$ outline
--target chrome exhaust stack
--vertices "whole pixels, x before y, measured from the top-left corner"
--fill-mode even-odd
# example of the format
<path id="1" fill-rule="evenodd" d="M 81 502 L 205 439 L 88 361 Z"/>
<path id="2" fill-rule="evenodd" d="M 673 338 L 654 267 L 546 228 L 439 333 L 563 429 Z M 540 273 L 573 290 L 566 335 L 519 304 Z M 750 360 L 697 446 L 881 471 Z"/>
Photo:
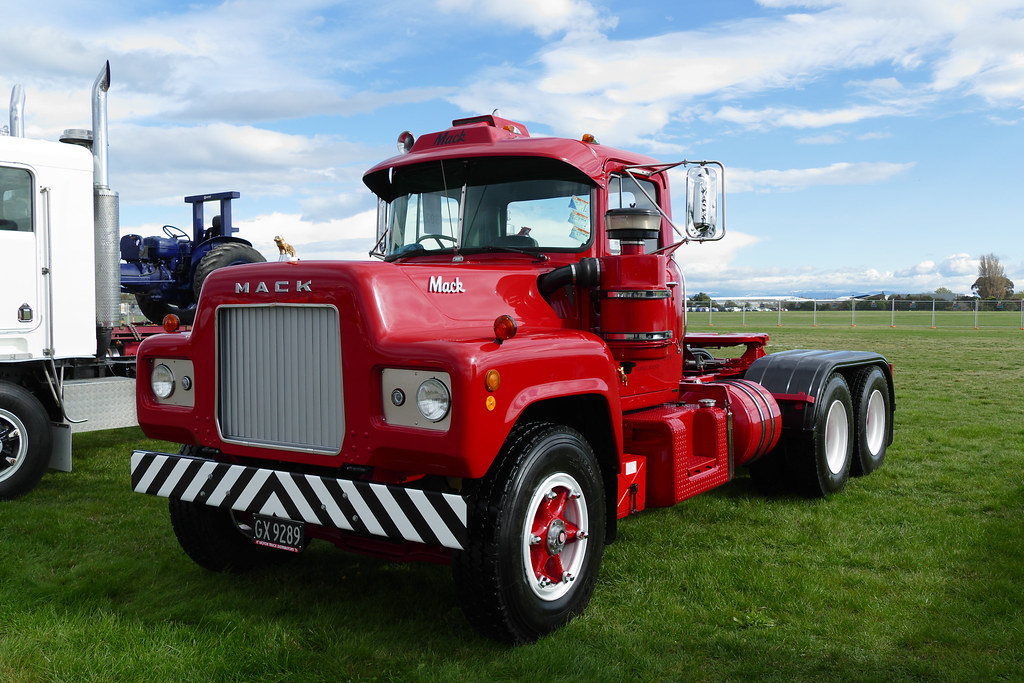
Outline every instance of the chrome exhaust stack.
<path id="1" fill-rule="evenodd" d="M 24 137 L 24 116 L 25 94 L 24 90 L 21 84 L 15 84 L 12 89 L 9 114 L 10 122 L 9 134 L 13 137 Z"/>
<path id="2" fill-rule="evenodd" d="M 98 348 L 96 357 L 105 357 L 109 347 L 111 331 L 119 322 L 120 286 L 120 261 L 119 246 L 120 236 L 118 194 L 110 189 L 108 177 L 108 127 L 106 95 L 110 84 L 110 68 L 108 60 L 94 82 L 92 94 L 92 113 L 94 173 L 94 216 L 96 275 L 95 286 Z"/>
<path id="3" fill-rule="evenodd" d="M 120 236 L 118 194 L 110 189 L 108 177 L 108 124 L 106 95 L 110 85 L 110 68 L 108 60 L 95 79 L 92 90 L 92 130 L 72 129 L 65 130 L 60 139 L 64 142 L 81 145 L 91 150 L 94 162 L 94 219 L 95 291 L 97 335 L 97 358 L 106 357 L 112 330 L 119 322 L 120 286 L 120 261 L 119 246 Z"/>

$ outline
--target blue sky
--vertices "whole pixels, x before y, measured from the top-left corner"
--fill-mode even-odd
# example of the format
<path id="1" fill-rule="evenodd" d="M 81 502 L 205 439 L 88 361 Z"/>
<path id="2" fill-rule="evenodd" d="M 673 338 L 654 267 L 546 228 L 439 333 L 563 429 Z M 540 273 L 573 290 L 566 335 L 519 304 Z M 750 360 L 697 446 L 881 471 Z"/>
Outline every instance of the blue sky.
<path id="1" fill-rule="evenodd" d="M 1019 236 L 1024 218 L 1024 0 L 736 0 L 614 3 L 595 0 L 450 0 L 165 2 L 108 0 L 101 11 L 83 2 L 8 3 L 0 29 L 0 102 L 5 103 L 13 83 L 25 85 L 27 136 L 55 139 L 65 127 L 88 127 L 90 86 L 106 58 L 111 62 L 110 184 L 120 194 L 122 231 L 154 235 L 164 223 L 189 226 L 185 195 L 238 189 L 234 221 L 265 255 L 275 258 L 274 235 L 283 235 L 303 258 L 364 258 L 372 240 L 375 204 L 360 178 L 365 169 L 395 152 L 395 138 L 404 129 L 420 134 L 444 128 L 455 118 L 500 110 L 503 116 L 524 122 L 533 134 L 577 136 L 590 131 L 603 143 L 666 159 L 718 159 L 726 165 L 727 237 L 718 243 L 686 246 L 677 256 L 687 272 L 688 290 L 727 296 L 798 293 L 928 292 L 940 287 L 969 293 L 980 254 L 996 254 L 1018 289 L 1024 289 L 1024 257 Z"/>

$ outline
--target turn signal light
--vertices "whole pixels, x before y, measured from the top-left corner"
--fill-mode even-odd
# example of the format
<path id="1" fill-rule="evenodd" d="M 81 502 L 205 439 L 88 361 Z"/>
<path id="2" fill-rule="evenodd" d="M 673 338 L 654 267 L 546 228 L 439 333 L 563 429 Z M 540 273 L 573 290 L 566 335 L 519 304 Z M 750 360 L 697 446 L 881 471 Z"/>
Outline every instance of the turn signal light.
<path id="1" fill-rule="evenodd" d="M 596 137 L 592 133 L 587 133 L 582 136 L 581 141 L 585 143 L 592 144 L 600 144 Z"/>
<path id="2" fill-rule="evenodd" d="M 180 320 L 175 314 L 167 314 L 163 319 L 162 324 L 163 330 L 167 333 L 174 333 L 178 331 L 180 327 Z"/>
<path id="3" fill-rule="evenodd" d="M 504 341 L 513 338 L 517 331 L 517 326 L 512 317 L 507 315 L 502 315 L 495 319 L 493 328 L 495 335 L 495 340 L 499 345 Z"/>
<path id="4" fill-rule="evenodd" d="M 500 375 L 498 371 L 494 369 L 486 371 L 484 379 L 486 389 L 491 392 L 495 391 L 499 388 L 501 381 Z"/>

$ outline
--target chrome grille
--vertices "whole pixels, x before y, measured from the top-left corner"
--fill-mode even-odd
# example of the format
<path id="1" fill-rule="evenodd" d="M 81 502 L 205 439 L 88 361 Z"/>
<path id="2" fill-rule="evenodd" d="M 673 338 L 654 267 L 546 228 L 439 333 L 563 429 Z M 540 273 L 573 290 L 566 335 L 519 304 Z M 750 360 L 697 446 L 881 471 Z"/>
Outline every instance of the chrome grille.
<path id="1" fill-rule="evenodd" d="M 217 362 L 218 422 L 222 437 L 227 441 L 278 448 L 332 454 L 340 452 L 344 434 L 344 406 L 339 318 L 337 309 L 331 306 L 307 305 L 275 305 L 271 306 L 222 306 L 217 311 Z"/>

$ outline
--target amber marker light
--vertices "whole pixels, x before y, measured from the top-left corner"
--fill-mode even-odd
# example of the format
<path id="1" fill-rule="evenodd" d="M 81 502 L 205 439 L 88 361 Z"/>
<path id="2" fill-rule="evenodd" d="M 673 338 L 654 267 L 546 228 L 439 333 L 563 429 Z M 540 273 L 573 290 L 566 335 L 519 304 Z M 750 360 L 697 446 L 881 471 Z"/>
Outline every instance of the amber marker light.
<path id="1" fill-rule="evenodd" d="M 487 410 L 492 411 L 496 408 L 496 400 L 494 396 L 486 396 L 485 405 Z"/>
<path id="2" fill-rule="evenodd" d="M 593 134 L 587 133 L 582 136 L 581 141 L 588 144 L 600 144 L 597 139 Z"/>
<path id="3" fill-rule="evenodd" d="M 486 371 L 484 379 L 486 389 L 490 392 L 494 392 L 499 388 L 501 381 L 500 375 L 498 371 L 494 369 Z"/>
<path id="4" fill-rule="evenodd" d="M 500 345 L 504 341 L 513 338 L 517 331 L 517 326 L 512 317 L 507 315 L 502 315 L 495 319 L 493 328 L 495 335 L 495 342 Z"/>
<path id="5" fill-rule="evenodd" d="M 168 314 L 163 318 L 162 325 L 163 330 L 167 333 L 174 333 L 178 331 L 180 327 L 180 320 L 175 314 Z"/>

